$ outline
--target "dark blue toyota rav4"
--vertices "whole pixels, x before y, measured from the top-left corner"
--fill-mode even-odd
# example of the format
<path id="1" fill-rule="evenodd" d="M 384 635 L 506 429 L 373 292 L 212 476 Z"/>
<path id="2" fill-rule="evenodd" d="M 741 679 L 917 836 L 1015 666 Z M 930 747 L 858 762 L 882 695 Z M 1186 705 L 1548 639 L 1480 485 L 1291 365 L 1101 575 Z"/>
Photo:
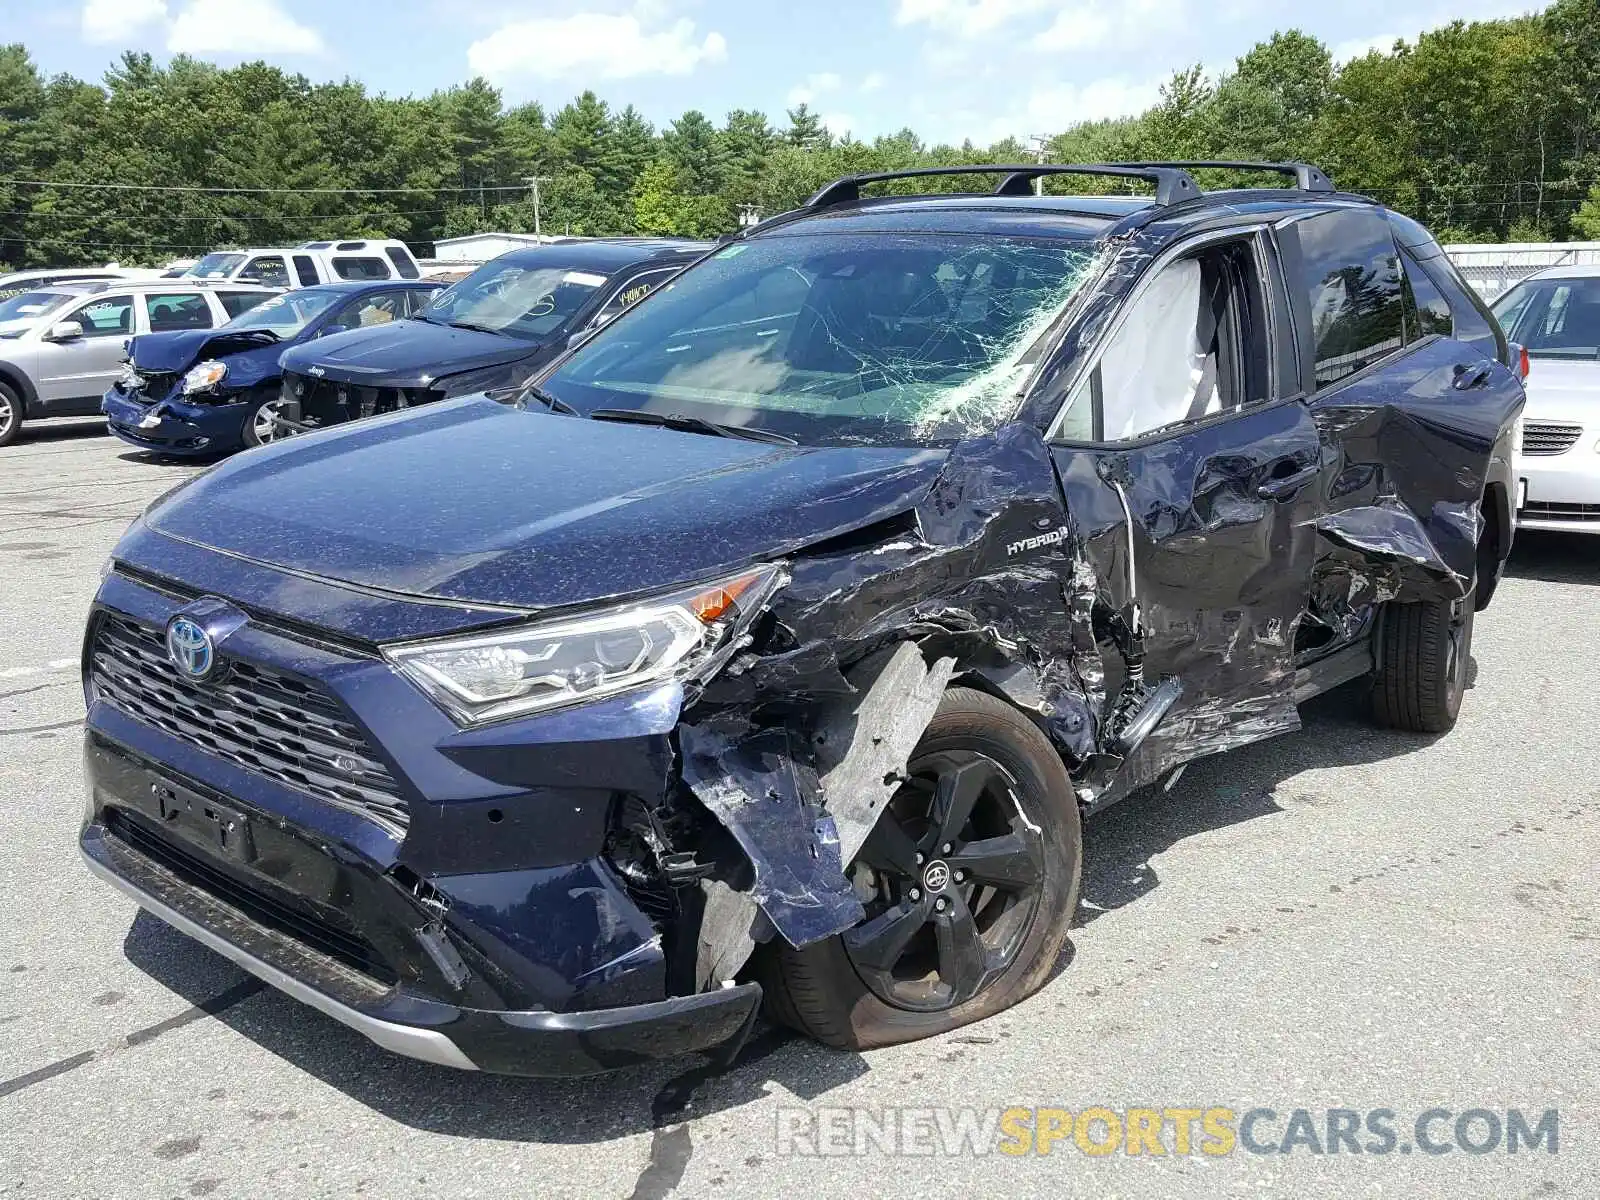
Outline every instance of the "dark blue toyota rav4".
<path id="1" fill-rule="evenodd" d="M 958 169 L 995 191 L 909 196 L 868 194 L 885 176 L 838 180 L 800 209 L 746 231 L 509 393 L 470 396 L 269 446 L 199 477 L 154 503 L 117 546 L 86 630 L 88 865 L 165 921 L 383 1045 L 439 1064 L 529 1074 L 584 1073 L 693 1050 L 734 1054 L 760 1009 L 830 1044 L 863 1049 L 939 1033 L 1018 1003 L 1050 978 L 1076 908 L 1083 818 L 1194 758 L 1297 729 L 1297 702 L 1361 679 L 1379 723 L 1433 733 L 1452 727 L 1467 683 L 1473 615 L 1489 601 L 1511 543 L 1510 434 L 1524 395 L 1502 334 L 1423 229 L 1297 164 L 1271 165 L 1291 186 L 1201 192 L 1187 163 Z M 1034 196 L 1033 179 L 1074 173 L 1149 184 L 1147 198 Z"/>

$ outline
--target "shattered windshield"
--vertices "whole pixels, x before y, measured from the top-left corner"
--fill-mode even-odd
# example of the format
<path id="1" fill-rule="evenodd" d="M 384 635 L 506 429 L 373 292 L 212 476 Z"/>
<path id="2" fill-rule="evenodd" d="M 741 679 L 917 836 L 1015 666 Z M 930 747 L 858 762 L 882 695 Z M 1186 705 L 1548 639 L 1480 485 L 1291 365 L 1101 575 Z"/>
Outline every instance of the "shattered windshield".
<path id="1" fill-rule="evenodd" d="M 641 409 L 784 433 L 806 443 L 937 443 L 995 427 L 1013 415 L 1041 336 L 1088 277 L 1097 251 L 1085 240 L 976 237 L 956 234 L 798 233 L 735 243 L 667 285 L 650 300 L 603 329 L 542 383 L 546 390 L 585 413 L 601 408 Z"/>

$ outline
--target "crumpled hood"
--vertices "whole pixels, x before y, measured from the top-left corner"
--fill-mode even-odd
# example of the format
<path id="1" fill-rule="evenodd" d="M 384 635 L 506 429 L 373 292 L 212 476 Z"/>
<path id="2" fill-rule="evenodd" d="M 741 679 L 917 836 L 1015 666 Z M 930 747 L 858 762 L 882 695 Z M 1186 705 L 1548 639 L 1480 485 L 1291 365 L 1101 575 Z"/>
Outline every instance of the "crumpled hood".
<path id="1" fill-rule="evenodd" d="M 425 386 L 437 379 L 470 370 L 515 362 L 539 354 L 542 344 L 505 335 L 437 325 L 430 322 L 409 319 L 319 338 L 283 356 L 283 369 L 304 375 L 315 365 L 325 378 L 368 386 L 406 387 Z"/>
<path id="2" fill-rule="evenodd" d="M 232 460 L 198 478 L 148 514 L 147 521 L 160 533 L 316 577 L 395 592 L 533 609 L 577 604 L 699 581 L 902 512 L 922 496 L 947 455 L 942 449 L 789 447 L 515 409 L 477 395 L 284 442 Z"/>
<path id="3" fill-rule="evenodd" d="M 1528 400 L 1522 416 L 1529 420 L 1549 420 L 1584 424 L 1590 427 L 1600 427 L 1600 361 L 1568 361 L 1543 357 L 1532 357 L 1530 373 L 1525 383 Z"/>
<path id="4" fill-rule="evenodd" d="M 243 330 L 187 330 L 137 335 L 130 342 L 130 359 L 137 370 L 148 372 L 184 372 L 199 362 L 216 359 L 227 361 L 231 375 L 237 372 L 256 374 L 261 367 L 274 367 L 284 348 L 284 343 L 263 337 L 259 331 Z"/>

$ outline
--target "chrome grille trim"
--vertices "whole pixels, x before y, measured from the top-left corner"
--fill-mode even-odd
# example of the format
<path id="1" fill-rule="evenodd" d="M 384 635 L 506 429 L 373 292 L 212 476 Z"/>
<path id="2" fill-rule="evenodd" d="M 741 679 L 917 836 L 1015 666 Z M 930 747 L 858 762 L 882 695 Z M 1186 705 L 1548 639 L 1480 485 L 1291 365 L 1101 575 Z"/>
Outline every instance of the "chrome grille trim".
<path id="1" fill-rule="evenodd" d="M 294 678 L 243 660 L 228 659 L 227 671 L 218 682 L 200 686 L 183 679 L 168 660 L 161 632 L 109 611 L 100 618 L 91 655 L 91 684 L 94 696 L 132 717 L 228 762 L 331 805 L 371 820 L 396 837 L 405 837 L 410 812 L 391 773 L 331 695 Z"/>
<path id="2" fill-rule="evenodd" d="M 1521 450 L 1526 455 L 1557 455 L 1568 451 L 1577 443 L 1583 432 L 1583 425 L 1541 421 L 1524 421 Z"/>

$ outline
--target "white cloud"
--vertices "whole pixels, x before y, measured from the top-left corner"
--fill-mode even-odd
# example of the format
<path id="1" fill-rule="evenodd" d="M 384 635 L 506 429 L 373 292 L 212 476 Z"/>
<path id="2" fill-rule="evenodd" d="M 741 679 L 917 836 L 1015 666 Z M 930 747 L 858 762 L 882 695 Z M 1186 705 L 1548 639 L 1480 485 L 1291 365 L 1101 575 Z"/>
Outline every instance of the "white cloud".
<path id="1" fill-rule="evenodd" d="M 1054 8 L 1060 0 L 898 0 L 895 19 L 898 24 L 909 25 L 924 22 L 938 28 L 969 37 L 991 32 L 1019 17 Z"/>
<path id="2" fill-rule="evenodd" d="M 787 102 L 790 107 L 814 103 L 821 96 L 839 89 L 842 85 L 842 78 L 832 71 L 810 75 L 805 81 L 791 89 L 787 96 Z"/>
<path id="3" fill-rule="evenodd" d="M 1072 3 L 1063 8 L 1048 27 L 1030 42 L 1032 49 L 1049 52 L 1096 49 L 1113 46 L 1125 51 L 1181 33 L 1185 24 L 1185 0 L 1126 0 L 1114 7 L 1086 2 Z"/>
<path id="4" fill-rule="evenodd" d="M 683 18 L 664 28 L 651 30 L 638 9 L 631 15 L 584 13 L 558 18 L 536 18 L 509 23 L 468 47 L 468 63 L 473 71 L 497 81 L 516 76 L 556 77 L 594 75 L 611 80 L 654 74 L 687 75 L 703 64 L 722 62 L 727 56 L 727 42 L 721 33 L 713 31 L 697 41 L 694 22 Z"/>
<path id="5" fill-rule="evenodd" d="M 986 146 L 1010 136 L 1026 143 L 1031 135 L 1054 135 L 1077 123 L 1138 114 L 1158 102 L 1161 79 L 1142 81 L 1106 77 L 1083 85 L 1067 83 L 1040 86 L 1031 91 L 1021 103 L 1003 112 L 951 109 L 943 101 L 936 105 L 924 104 L 913 125 L 931 140 L 956 144 L 968 139 L 978 146 Z"/>
<path id="6" fill-rule="evenodd" d="M 129 41 L 144 31 L 163 37 L 167 50 L 176 53 L 252 56 L 275 53 L 318 54 L 325 48 L 319 32 L 296 21 L 274 0 L 189 0 L 181 9 L 172 13 L 166 0 L 86 0 L 80 19 L 85 40 L 98 43 Z"/>
<path id="7" fill-rule="evenodd" d="M 325 47 L 318 31 L 298 22 L 273 0 L 192 0 L 189 4 L 173 18 L 167 35 L 167 48 L 174 53 L 217 54 L 252 56 L 271 53 L 320 54 Z"/>
<path id="8" fill-rule="evenodd" d="M 820 119 L 824 127 L 835 137 L 840 137 L 854 132 L 860 124 L 853 115 L 840 112 L 835 112 L 823 115 Z"/>
<path id="9" fill-rule="evenodd" d="M 874 71 L 868 74 L 861 82 L 860 87 L 861 93 L 871 93 L 879 90 L 887 84 L 887 76 L 881 72 Z"/>
<path id="10" fill-rule="evenodd" d="M 165 0 L 86 0 L 81 16 L 81 32 L 86 41 L 95 43 L 126 42 L 144 28 L 166 22 L 167 14 Z"/>
<path id="11" fill-rule="evenodd" d="M 1376 36 L 1351 40 L 1339 43 L 1330 48 L 1330 54 L 1335 64 L 1342 64 L 1354 59 L 1364 57 L 1369 51 L 1378 50 L 1387 53 L 1402 35 L 1398 34 L 1386 34 Z"/>

